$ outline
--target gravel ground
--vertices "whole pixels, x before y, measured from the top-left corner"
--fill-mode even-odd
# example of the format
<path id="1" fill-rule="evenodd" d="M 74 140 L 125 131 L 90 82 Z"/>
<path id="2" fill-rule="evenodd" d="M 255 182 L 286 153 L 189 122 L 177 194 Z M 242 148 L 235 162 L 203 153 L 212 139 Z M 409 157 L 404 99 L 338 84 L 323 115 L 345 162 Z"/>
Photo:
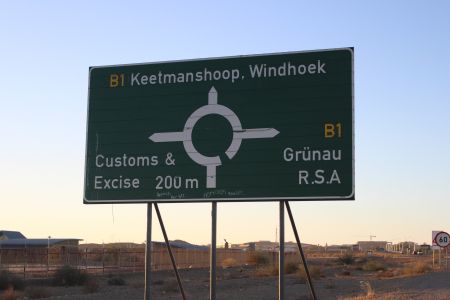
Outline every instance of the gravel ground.
<path id="1" fill-rule="evenodd" d="M 405 277 L 400 276 L 391 278 L 378 278 L 377 272 L 368 272 L 353 270 L 350 275 L 344 274 L 342 266 L 328 266 L 320 278 L 313 281 L 318 299 L 416 299 L 431 300 L 450 299 L 450 271 L 430 272 L 425 274 Z M 19 299 L 26 299 L 25 295 L 30 295 L 33 289 L 39 290 L 50 299 L 60 299 L 75 300 L 79 299 L 94 300 L 126 300 L 143 299 L 144 287 L 144 273 L 121 274 L 120 276 L 126 280 L 126 285 L 120 286 L 107 285 L 108 277 L 93 277 L 96 282 L 89 293 L 86 286 L 78 287 L 53 287 L 41 282 L 36 286 L 29 282 L 28 291 L 18 293 Z M 258 271 L 253 267 L 236 267 L 227 269 L 218 269 L 217 292 L 217 300 L 226 299 L 270 300 L 278 299 L 278 276 L 255 276 Z M 209 269 L 187 269 L 180 272 L 188 299 L 200 300 L 209 298 Z M 173 271 L 159 271 L 152 273 L 152 299 L 182 299 Z M 308 285 L 295 274 L 286 275 L 285 284 L 285 300 L 291 300 L 310 299 Z M 373 295 L 371 297 L 367 297 L 371 290 Z"/>

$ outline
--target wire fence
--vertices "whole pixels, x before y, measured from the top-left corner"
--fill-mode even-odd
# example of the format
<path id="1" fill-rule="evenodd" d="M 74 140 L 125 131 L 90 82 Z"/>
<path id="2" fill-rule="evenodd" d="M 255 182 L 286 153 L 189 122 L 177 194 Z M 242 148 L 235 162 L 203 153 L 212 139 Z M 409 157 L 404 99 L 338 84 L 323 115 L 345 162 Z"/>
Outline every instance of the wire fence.
<path id="1" fill-rule="evenodd" d="M 145 267 L 145 248 L 110 248 L 102 247 L 96 248 L 56 247 L 51 249 L 38 248 L 0 249 L 0 270 L 7 270 L 13 273 L 20 274 L 25 278 L 51 277 L 55 271 L 66 265 L 94 274 L 105 274 L 127 272 L 143 272 Z M 189 268 L 205 268 L 210 266 L 210 255 L 209 250 L 197 250 L 173 248 L 173 252 L 178 268 L 182 269 Z M 256 252 L 249 252 L 236 249 L 217 249 L 217 265 L 228 267 L 259 263 L 252 257 Z M 173 268 L 166 248 L 152 250 L 152 270 L 164 270 Z M 264 252 L 264 256 L 267 264 L 275 265 L 278 261 L 278 252 Z M 284 261 L 299 261 L 298 253 L 286 253 Z"/>

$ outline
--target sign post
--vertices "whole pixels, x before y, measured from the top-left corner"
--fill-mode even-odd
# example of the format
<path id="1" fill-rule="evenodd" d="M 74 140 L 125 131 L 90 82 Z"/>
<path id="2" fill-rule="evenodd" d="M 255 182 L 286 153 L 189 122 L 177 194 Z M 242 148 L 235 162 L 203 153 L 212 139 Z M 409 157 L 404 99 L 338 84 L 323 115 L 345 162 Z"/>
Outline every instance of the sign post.
<path id="1" fill-rule="evenodd" d="M 447 259 L 448 247 L 450 244 L 450 236 L 447 232 L 434 230 L 436 231 L 432 231 L 432 241 L 433 261 L 433 267 L 434 269 L 435 259 L 434 250 L 438 250 L 439 257 L 438 264 L 439 264 L 439 268 L 441 268 L 441 249 L 445 247 L 445 252 L 446 266 L 446 270 L 448 265 Z"/>
<path id="2" fill-rule="evenodd" d="M 210 300 L 215 300 L 216 298 L 216 270 L 217 264 L 216 257 L 217 237 L 216 239 L 217 233 L 217 202 L 213 201 L 212 203 L 211 218 L 211 236 L 210 259 Z"/>
<path id="3" fill-rule="evenodd" d="M 284 292 L 285 288 L 284 281 L 284 275 L 285 259 L 284 261 L 285 252 L 284 243 L 285 243 L 284 212 L 284 201 L 279 201 L 279 228 L 280 226 L 279 235 L 279 281 L 278 285 L 279 293 L 278 299 L 284 299 Z"/>
<path id="4" fill-rule="evenodd" d="M 86 155 L 84 189 L 84 204 L 122 203 L 147 203 L 146 300 L 150 298 L 151 234 L 151 203 L 188 202 L 212 202 L 211 285 L 210 299 L 215 298 L 215 251 L 217 201 L 280 201 L 280 299 L 283 295 L 282 234 L 281 220 L 284 224 L 284 201 L 354 200 L 354 125 L 353 48 L 323 50 L 139 64 L 90 67 L 89 88 Z"/>
<path id="5" fill-rule="evenodd" d="M 152 203 L 148 203 L 147 206 L 147 224 L 146 237 L 145 260 L 145 281 L 144 296 L 144 300 L 150 300 L 151 298 L 151 259 L 152 253 L 151 249 L 152 241 L 151 235 L 152 231 Z"/>

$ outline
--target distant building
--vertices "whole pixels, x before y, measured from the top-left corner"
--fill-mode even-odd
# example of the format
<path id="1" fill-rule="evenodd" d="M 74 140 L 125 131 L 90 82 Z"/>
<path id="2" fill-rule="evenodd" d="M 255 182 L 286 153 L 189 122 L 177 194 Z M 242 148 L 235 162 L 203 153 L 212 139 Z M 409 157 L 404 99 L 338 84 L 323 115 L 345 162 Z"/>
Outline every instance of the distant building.
<path id="1" fill-rule="evenodd" d="M 180 240 L 175 240 L 173 241 L 169 241 L 171 248 L 189 250 L 209 250 L 208 246 L 197 245 L 193 244 Z M 152 249 L 155 250 L 162 250 L 160 249 L 166 250 L 166 246 L 167 247 L 165 242 L 158 242 L 154 241 L 156 242 L 152 242 Z"/>
<path id="2" fill-rule="evenodd" d="M 17 231 L 7 231 L 4 230 L 0 231 L 0 241 L 3 240 L 20 239 L 25 239 L 26 237 L 21 233 Z"/>
<path id="3" fill-rule="evenodd" d="M 26 238 L 23 234 L 17 231 L 12 231 L 0 230 L 0 249 L 26 248 L 44 248 L 57 246 L 64 247 L 71 247 L 78 246 L 80 241 L 83 239 L 67 238 L 36 238 L 30 239 Z"/>
<path id="4" fill-rule="evenodd" d="M 405 254 L 426 254 L 430 253 L 431 249 L 431 246 L 426 244 L 420 245 L 414 242 L 408 241 L 404 241 L 406 242 L 401 242 L 396 244 L 390 243 L 387 244 L 386 251 L 391 252 L 393 252 Z"/>
<path id="5" fill-rule="evenodd" d="M 369 251 L 385 251 L 387 243 L 387 241 L 358 241 L 357 243 L 359 250 L 360 251 L 364 252 Z"/>
<path id="6" fill-rule="evenodd" d="M 251 242 L 240 244 L 233 244 L 231 245 L 231 249 L 240 249 L 246 251 L 260 251 L 275 252 L 279 251 L 279 243 L 275 242 L 267 241 L 260 241 L 256 242 Z M 292 242 L 285 242 L 285 252 L 298 252 L 298 247 L 296 243 Z M 308 244 L 306 244 L 302 243 L 303 250 L 304 249 L 310 248 L 314 245 Z"/>
<path id="7" fill-rule="evenodd" d="M 360 247 L 356 244 L 343 244 L 341 245 L 327 245 L 324 247 L 324 251 L 327 252 L 338 252 L 342 253 L 347 252 L 351 252 L 360 251 L 359 248 Z"/>

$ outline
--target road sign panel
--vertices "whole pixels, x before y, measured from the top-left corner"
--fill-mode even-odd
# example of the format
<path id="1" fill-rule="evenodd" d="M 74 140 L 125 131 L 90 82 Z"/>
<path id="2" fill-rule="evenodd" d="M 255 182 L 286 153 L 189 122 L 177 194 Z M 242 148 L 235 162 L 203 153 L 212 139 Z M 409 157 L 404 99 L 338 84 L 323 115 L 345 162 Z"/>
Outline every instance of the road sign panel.
<path id="1" fill-rule="evenodd" d="M 84 202 L 88 203 L 143 202 L 158 201 L 162 202 L 219 201 L 354 199 L 353 92 L 353 48 L 300 52 L 128 65 L 97 67 L 90 68 Z"/>
<path id="2" fill-rule="evenodd" d="M 442 248 L 444 248 L 450 245 L 450 235 L 446 232 L 445 232 L 442 231 L 437 233 L 433 241 L 436 245 Z"/>

